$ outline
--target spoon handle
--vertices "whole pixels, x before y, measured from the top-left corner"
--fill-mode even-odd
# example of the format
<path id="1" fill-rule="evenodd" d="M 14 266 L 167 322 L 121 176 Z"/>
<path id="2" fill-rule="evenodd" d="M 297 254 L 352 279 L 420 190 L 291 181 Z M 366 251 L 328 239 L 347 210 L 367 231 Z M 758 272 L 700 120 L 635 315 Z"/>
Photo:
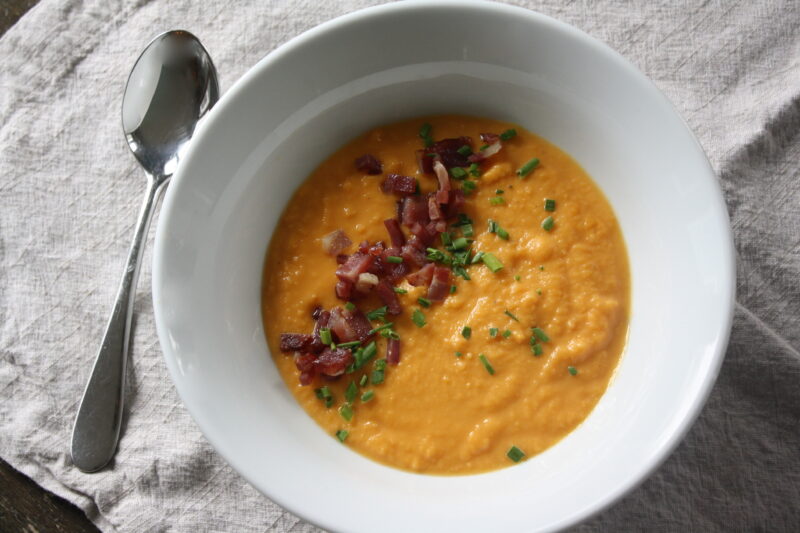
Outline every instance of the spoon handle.
<path id="1" fill-rule="evenodd" d="M 157 180 L 148 175 L 146 196 L 137 221 L 135 233 L 118 293 L 92 372 L 79 406 L 73 429 L 71 451 L 73 463 L 83 472 L 94 472 L 100 470 L 109 462 L 115 453 L 120 431 L 123 406 L 126 365 L 136 284 L 144 246 L 155 205 L 166 181 L 162 179 Z"/>

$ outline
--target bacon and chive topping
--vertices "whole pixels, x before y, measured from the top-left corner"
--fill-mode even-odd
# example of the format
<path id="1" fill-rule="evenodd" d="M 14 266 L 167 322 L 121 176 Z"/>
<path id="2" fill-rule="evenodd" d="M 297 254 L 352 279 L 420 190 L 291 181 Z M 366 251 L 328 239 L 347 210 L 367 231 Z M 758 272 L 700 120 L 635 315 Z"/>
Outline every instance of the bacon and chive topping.
<path id="1" fill-rule="evenodd" d="M 382 164 L 377 158 L 370 154 L 366 154 L 354 160 L 356 169 L 370 175 L 382 174 Z"/>
<path id="2" fill-rule="evenodd" d="M 508 451 L 506 455 L 512 461 L 516 463 L 520 462 L 526 455 L 521 449 L 516 446 L 512 446 Z"/>

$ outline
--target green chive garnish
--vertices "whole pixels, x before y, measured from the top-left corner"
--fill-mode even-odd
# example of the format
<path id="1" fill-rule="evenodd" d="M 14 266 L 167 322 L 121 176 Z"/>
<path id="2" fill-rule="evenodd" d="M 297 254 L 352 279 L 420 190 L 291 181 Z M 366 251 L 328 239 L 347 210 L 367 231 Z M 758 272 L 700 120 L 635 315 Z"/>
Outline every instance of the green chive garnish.
<path id="1" fill-rule="evenodd" d="M 541 226 L 545 231 L 549 231 L 553 228 L 554 224 L 554 220 L 552 216 L 548 216 L 542 221 Z"/>
<path id="2" fill-rule="evenodd" d="M 472 264 L 476 264 L 480 262 L 481 262 L 484 252 L 480 251 L 479 250 L 474 256 L 470 262 Z"/>
<path id="3" fill-rule="evenodd" d="M 470 339 L 472 331 L 471 327 L 467 326 L 464 326 L 462 330 L 462 336 L 466 339 Z"/>
<path id="4" fill-rule="evenodd" d="M 353 411 L 351 405 L 348 403 L 344 403 L 339 409 L 339 413 L 342 418 L 348 422 L 352 419 L 353 415 Z"/>
<path id="5" fill-rule="evenodd" d="M 454 167 L 450 169 L 450 173 L 453 178 L 458 179 L 463 179 L 467 177 L 467 172 L 462 168 L 458 167 Z"/>
<path id="6" fill-rule="evenodd" d="M 488 373 L 491 375 L 495 375 L 495 371 L 490 363 L 484 354 L 479 354 L 479 359 Z"/>
<path id="7" fill-rule="evenodd" d="M 371 383 L 374 385 L 378 385 L 384 382 L 385 376 L 385 369 L 374 369 L 371 374 Z"/>
<path id="8" fill-rule="evenodd" d="M 504 313 L 515 321 L 519 322 L 519 319 L 512 313 L 507 309 L 504 312 Z"/>
<path id="9" fill-rule="evenodd" d="M 393 327 L 393 323 L 389 321 L 389 323 L 384 324 L 373 329 L 369 331 L 368 335 L 371 335 L 375 333 L 379 332 L 383 330 L 389 329 Z"/>
<path id="10" fill-rule="evenodd" d="M 422 307 L 427 308 L 431 306 L 431 302 L 429 299 L 422 297 L 418 297 L 417 301 Z"/>
<path id="11" fill-rule="evenodd" d="M 394 287 L 393 289 L 395 293 L 402 294 L 406 294 L 408 291 L 404 289 L 398 287 Z"/>
<path id="12" fill-rule="evenodd" d="M 491 253 L 488 252 L 483 254 L 481 258 L 483 262 L 494 274 L 503 268 L 503 265 L 501 261 Z"/>
<path id="13" fill-rule="evenodd" d="M 532 344 L 531 349 L 534 355 L 538 356 L 542 355 L 543 351 L 543 349 L 541 345 L 537 343 L 536 344 Z"/>
<path id="14" fill-rule="evenodd" d="M 358 388 L 355 383 L 356 382 L 351 381 L 345 391 L 345 398 L 348 403 L 352 403 L 356 396 L 358 392 Z"/>
<path id="15" fill-rule="evenodd" d="M 578 370 L 573 366 L 568 366 L 568 372 L 573 376 L 577 375 L 578 374 Z"/>
<path id="16" fill-rule="evenodd" d="M 473 181 L 467 180 L 466 180 L 462 182 L 462 189 L 465 195 L 469 195 L 474 191 L 477 186 L 477 183 Z"/>
<path id="17" fill-rule="evenodd" d="M 419 137 L 423 139 L 430 137 L 432 129 L 432 126 L 428 123 L 424 123 L 421 127 L 419 131 Z"/>
<path id="18" fill-rule="evenodd" d="M 489 336 L 493 338 L 497 336 L 499 330 L 495 327 L 491 327 L 490 329 L 489 327 Z"/>
<path id="19" fill-rule="evenodd" d="M 502 334 L 504 338 L 508 338 L 510 337 L 512 333 L 510 330 L 506 329 L 507 330 L 504 330 Z"/>
<path id="20" fill-rule="evenodd" d="M 496 231 L 497 236 L 504 240 L 508 240 L 509 239 L 509 235 L 507 231 L 498 225 Z"/>
<path id="21" fill-rule="evenodd" d="M 500 195 L 504 194 L 504 190 L 500 189 L 496 189 L 495 193 L 496 195 Z"/>
<path id="22" fill-rule="evenodd" d="M 540 271 L 544 271 L 545 269 L 544 265 L 540 265 L 539 268 Z"/>
<path id="23" fill-rule="evenodd" d="M 455 354 L 456 357 L 462 357 L 462 353 L 460 351 L 456 351 Z"/>
<path id="24" fill-rule="evenodd" d="M 537 295 L 542 295 L 542 291 L 541 289 L 537 289 L 536 291 Z"/>
<path id="25" fill-rule="evenodd" d="M 457 150 L 457 151 L 460 155 L 464 156 L 468 156 L 472 154 L 472 152 L 471 148 L 467 145 L 464 145 Z"/>
<path id="26" fill-rule="evenodd" d="M 424 314 L 419 310 L 415 309 L 412 314 L 412 320 L 417 327 L 421 328 L 425 326 L 426 322 Z"/>
<path id="27" fill-rule="evenodd" d="M 444 232 L 440 235 L 442 242 L 443 246 L 447 247 L 452 245 L 452 235 L 448 232 Z"/>
<path id="28" fill-rule="evenodd" d="M 365 403 L 371 400 L 374 396 L 374 391 L 370 390 L 365 392 L 361 395 L 361 401 Z"/>
<path id="29" fill-rule="evenodd" d="M 333 397 L 330 391 L 328 386 L 324 386 L 314 390 L 316 397 L 325 402 L 326 407 L 331 407 L 333 403 Z"/>
<path id="30" fill-rule="evenodd" d="M 464 237 L 460 237 L 452 241 L 452 245 L 453 249 L 458 250 L 462 250 L 468 247 L 469 245 L 469 241 Z"/>
<path id="31" fill-rule="evenodd" d="M 403 262 L 403 258 L 398 256 L 389 256 L 385 259 L 390 263 L 399 264 Z"/>
<path id="32" fill-rule="evenodd" d="M 483 144 L 479 149 L 479 151 L 483 151 L 488 148 L 489 148 L 489 144 Z"/>
<path id="33" fill-rule="evenodd" d="M 352 342 L 342 343 L 337 345 L 338 348 L 350 348 L 358 346 L 361 344 L 361 341 L 350 341 Z"/>
<path id="34" fill-rule="evenodd" d="M 556 202 L 552 199 L 546 198 L 544 202 L 544 210 L 547 211 L 551 212 L 555 211 L 556 206 Z"/>
<path id="35" fill-rule="evenodd" d="M 522 450 L 515 446 L 512 446 L 507 453 L 508 458 L 512 460 L 513 462 L 517 463 L 524 458 L 526 454 Z"/>
<path id="36" fill-rule="evenodd" d="M 500 196 L 489 197 L 489 201 L 491 205 L 496 206 L 501 205 L 505 203 L 504 198 Z"/>
<path id="37" fill-rule="evenodd" d="M 521 278 L 520 275 L 515 275 L 514 277 L 515 281 L 520 281 Z"/>
<path id="38" fill-rule="evenodd" d="M 522 178 L 528 175 L 532 170 L 538 166 L 539 162 L 539 158 L 533 158 L 523 165 L 517 172 L 518 176 Z"/>
<path id="39" fill-rule="evenodd" d="M 336 431 L 335 435 L 340 442 L 344 443 L 349 434 L 350 433 L 346 430 L 340 430 Z"/>
<path id="40" fill-rule="evenodd" d="M 347 302 L 344 306 L 346 309 L 350 311 L 354 311 L 356 308 L 356 306 L 351 302 Z"/>
<path id="41" fill-rule="evenodd" d="M 517 133 L 515 129 L 508 129 L 499 135 L 500 139 L 507 141 L 513 138 L 517 135 Z"/>
<path id="42" fill-rule="evenodd" d="M 474 177 L 480 177 L 481 173 L 479 169 L 478 163 L 474 163 L 470 165 L 469 170 L 468 170 L 470 175 Z"/>
<path id="43" fill-rule="evenodd" d="M 363 374 L 361 378 L 359 384 L 362 388 L 363 387 L 366 385 L 368 378 L 366 374 Z"/>
<path id="44" fill-rule="evenodd" d="M 457 288 L 457 286 L 455 285 L 451 285 L 450 288 L 450 294 L 454 294 L 456 292 Z"/>
<path id="45" fill-rule="evenodd" d="M 372 320 L 384 319 L 388 309 L 387 305 L 382 307 L 378 308 L 371 311 L 366 314 L 367 319 Z"/>
<path id="46" fill-rule="evenodd" d="M 321 328 L 319 334 L 320 332 L 320 338 L 321 342 L 325 345 L 329 345 L 333 343 L 332 339 L 331 330 L 328 328 Z"/>
<path id="47" fill-rule="evenodd" d="M 472 237 L 474 234 L 473 228 L 472 224 L 465 224 L 461 226 L 461 230 L 462 232 L 465 237 Z"/>
<path id="48" fill-rule="evenodd" d="M 537 327 L 532 327 L 534 328 L 531 328 L 533 334 L 543 342 L 548 342 L 551 340 L 550 339 L 541 328 Z"/>

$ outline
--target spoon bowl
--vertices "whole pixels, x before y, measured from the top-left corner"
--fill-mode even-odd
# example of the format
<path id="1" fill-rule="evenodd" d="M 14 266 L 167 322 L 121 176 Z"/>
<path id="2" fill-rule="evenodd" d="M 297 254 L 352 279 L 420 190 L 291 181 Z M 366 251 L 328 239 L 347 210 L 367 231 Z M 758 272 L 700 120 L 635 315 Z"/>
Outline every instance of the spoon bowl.
<path id="1" fill-rule="evenodd" d="M 115 453 L 119 436 L 124 398 L 125 373 L 136 284 L 144 243 L 158 198 L 177 167 L 200 119 L 210 110 L 220 97 L 216 72 L 208 53 L 196 37 L 187 31 L 175 30 L 157 36 L 144 50 L 137 60 L 129 76 L 124 93 L 122 107 L 122 125 L 129 147 L 146 172 L 147 189 L 117 297 L 94 366 L 79 407 L 73 430 L 71 452 L 73 463 L 83 472 L 93 472 L 102 469 L 111 459 Z"/>

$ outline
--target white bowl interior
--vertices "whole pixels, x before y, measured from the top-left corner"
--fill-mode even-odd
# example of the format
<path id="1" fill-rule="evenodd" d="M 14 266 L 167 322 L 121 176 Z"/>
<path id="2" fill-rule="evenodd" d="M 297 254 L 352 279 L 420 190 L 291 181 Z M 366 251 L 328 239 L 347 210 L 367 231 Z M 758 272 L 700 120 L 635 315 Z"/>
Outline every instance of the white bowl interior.
<path id="1" fill-rule="evenodd" d="M 159 337 L 178 392 L 210 441 L 252 484 L 281 505 L 322 527 L 352 531 L 465 530 L 544 530 L 567 526 L 612 502 L 656 467 L 681 437 L 703 403 L 718 371 L 730 326 L 734 278 L 730 229 L 718 185 L 701 149 L 665 98 L 636 70 L 609 49 L 576 30 L 545 17 L 508 6 L 450 2 L 445 5 L 398 4 L 356 13 L 314 29 L 265 58 L 229 91 L 200 130 L 171 185 L 158 226 L 154 274 L 154 297 Z M 263 334 L 260 306 L 262 265 L 269 239 L 283 208 L 297 187 L 324 158 L 355 136 L 377 125 L 420 115 L 452 112 L 514 121 L 560 146 L 582 164 L 608 197 L 622 226 L 630 257 L 633 310 L 627 351 L 609 390 L 586 421 L 557 446 L 517 466 L 482 475 L 446 477 L 411 474 L 377 464 L 353 452 L 324 433 L 293 399 L 272 363 Z"/>

